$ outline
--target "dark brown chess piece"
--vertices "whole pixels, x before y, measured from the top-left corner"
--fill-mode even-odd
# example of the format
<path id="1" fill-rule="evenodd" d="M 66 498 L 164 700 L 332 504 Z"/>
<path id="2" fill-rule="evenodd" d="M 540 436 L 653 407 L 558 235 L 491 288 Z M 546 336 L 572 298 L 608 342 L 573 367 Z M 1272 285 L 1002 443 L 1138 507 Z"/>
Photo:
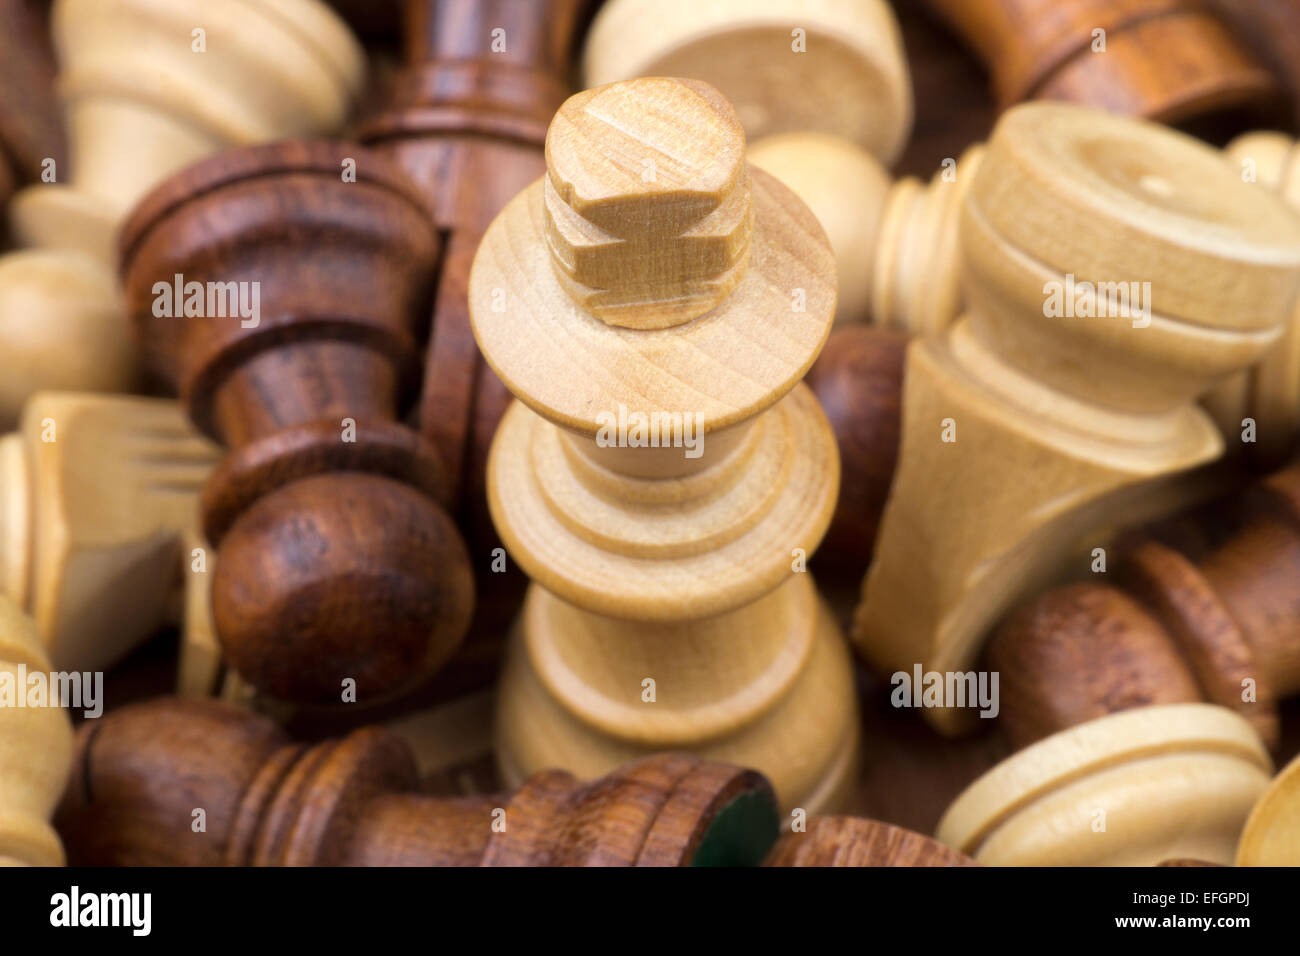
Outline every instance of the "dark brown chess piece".
<path id="1" fill-rule="evenodd" d="M 930 837 L 896 826 L 869 819 L 843 816 L 815 817 L 808 822 L 806 832 L 791 832 L 782 836 L 765 862 L 765 866 L 817 866 L 890 867 L 977 866 L 974 860 Z"/>
<path id="2" fill-rule="evenodd" d="M 162 699 L 129 706 L 81 726 L 73 780 L 55 819 L 74 865 L 404 865 L 408 866 L 753 865 L 761 861 L 777 836 L 778 817 L 771 787 L 759 773 L 680 755 L 658 755 L 625 766 L 592 784 L 581 784 L 564 771 L 539 772 L 514 793 L 455 798 L 419 795 L 412 754 L 398 736 L 374 726 L 313 746 L 294 744 L 269 720 L 213 701 Z"/>
<path id="3" fill-rule="evenodd" d="M 54 58 L 49 39 L 48 11 L 33 0 L 0 0 L 0 206 L 17 185 L 40 181 L 45 160 L 53 160 L 55 176 L 62 169 L 66 146 L 57 103 L 54 96 Z"/>
<path id="4" fill-rule="evenodd" d="M 471 611 L 473 580 L 458 532 L 439 504 L 446 496 L 443 465 L 428 442 L 395 420 L 418 369 L 420 322 L 427 314 L 439 241 L 415 187 L 387 161 L 349 144 L 288 142 L 222 153 L 169 179 L 141 202 L 121 234 L 122 275 L 148 369 L 177 388 L 196 427 L 231 450 L 205 486 L 202 503 L 205 534 L 219 552 L 211 588 L 213 617 L 227 660 L 247 681 L 270 696 L 300 703 L 337 703 L 351 678 L 359 702 L 401 693 L 435 670 L 461 640 Z"/>
<path id="5" fill-rule="evenodd" d="M 1152 536 L 1132 536 L 1124 545 L 1113 568 L 1116 583 L 1082 583 L 1051 590 L 1007 617 L 987 649 L 987 666 L 1001 674 L 1001 722 L 1020 747 L 1059 730 L 1099 716 L 1144 705 L 1204 701 L 1228 707 L 1247 719 L 1271 748 L 1279 742 L 1277 701 L 1300 691 L 1300 479 L 1300 466 L 1293 465 L 1257 485 L 1241 528 L 1196 560 Z"/>

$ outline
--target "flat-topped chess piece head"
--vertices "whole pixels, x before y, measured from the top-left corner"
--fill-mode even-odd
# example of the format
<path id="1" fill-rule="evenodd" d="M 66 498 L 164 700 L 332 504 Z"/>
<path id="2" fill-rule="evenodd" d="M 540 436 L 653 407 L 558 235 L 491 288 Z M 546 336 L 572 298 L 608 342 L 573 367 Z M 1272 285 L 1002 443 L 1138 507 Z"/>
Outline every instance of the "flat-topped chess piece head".
<path id="1" fill-rule="evenodd" d="M 584 82 L 593 87 L 636 77 L 673 76 L 702 80 L 717 88 L 736 108 L 750 138 L 807 130 L 833 134 L 860 145 L 886 165 L 893 164 L 910 134 L 913 109 L 911 82 L 893 9 L 882 0 L 826 0 L 812 5 L 791 0 L 730 0 L 701 4 L 686 0 L 612 0 L 602 7 L 588 35 L 583 60 Z"/>
<path id="2" fill-rule="evenodd" d="M 984 864 L 999 866 L 1150 866 L 1169 859 L 1188 858 L 1230 865 L 1249 813 L 1269 783 L 1273 765 L 1259 737 L 1244 719 L 1223 707 L 1195 703 L 1144 707 L 1092 720 L 1039 741 L 990 769 L 954 800 L 935 829 L 938 840 Z"/>
<path id="3" fill-rule="evenodd" d="M 139 0 L 59 0 L 53 5 L 51 24 L 60 66 L 58 83 L 70 148 L 71 178 L 61 173 L 55 183 L 33 187 L 14 199 L 11 216 L 16 237 L 26 245 L 83 249 L 111 263 L 117 225 L 136 202 L 156 183 L 178 169 L 224 147 L 336 129 L 343 123 L 360 89 L 365 56 L 343 21 L 320 0 L 254 0 L 233 5 L 187 0 L 160 4 Z"/>
<path id="4" fill-rule="evenodd" d="M 148 368 L 175 386 L 197 428 L 230 450 L 206 484 L 202 502 L 205 536 L 219 550 L 212 586 L 212 611 L 228 660 L 243 677 L 269 695 L 303 703 L 339 702 L 344 680 L 353 679 L 359 700 L 400 693 L 439 667 L 463 636 L 472 604 L 472 579 L 459 535 L 440 505 L 445 495 L 443 466 L 432 446 L 395 419 L 411 393 L 418 364 L 417 332 L 428 311 L 439 239 L 420 195 L 405 177 L 381 158 L 349 144 L 288 142 L 220 154 L 169 179 L 142 202 L 123 231 L 123 281 Z"/>
<path id="5" fill-rule="evenodd" d="M 624 767 L 587 786 L 561 770 L 538 773 L 515 792 L 446 799 L 420 795 L 413 754 L 401 738 L 382 727 L 368 727 L 313 746 L 294 744 L 271 720 L 223 703 L 165 698 L 123 708 L 79 730 L 76 778 L 57 816 L 74 864 L 92 865 L 626 866 L 757 865 L 777 838 L 778 817 L 769 783 L 753 771 L 676 754 L 658 755 Z M 205 808 L 206 829 L 198 834 L 190 829 L 194 805 Z"/>
<path id="6" fill-rule="evenodd" d="M 59 836 L 49 822 L 69 775 L 73 753 L 72 727 L 65 710 L 43 693 L 39 699 L 28 699 L 32 685 L 27 678 L 39 675 L 48 684 L 50 665 L 32 621 L 9 599 L 0 594 L 0 724 L 0 865 L 60 866 L 65 860 Z"/>

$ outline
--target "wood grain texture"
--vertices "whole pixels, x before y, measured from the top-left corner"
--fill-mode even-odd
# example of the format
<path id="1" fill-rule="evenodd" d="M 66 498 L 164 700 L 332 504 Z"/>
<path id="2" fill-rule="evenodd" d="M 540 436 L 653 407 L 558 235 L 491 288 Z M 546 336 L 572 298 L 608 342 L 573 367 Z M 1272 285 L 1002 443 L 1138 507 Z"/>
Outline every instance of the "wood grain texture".
<path id="1" fill-rule="evenodd" d="M 1232 862 L 1249 811 L 1268 785 L 1273 764 L 1250 724 L 1227 709 L 1196 703 L 1146 707 L 1092 720 L 1033 744 L 984 774 L 954 801 L 935 830 L 938 840 L 986 865 L 1148 866 L 1173 858 L 1190 858 L 1223 864 Z"/>
<path id="2" fill-rule="evenodd" d="M 32 614 L 47 654 L 58 670 L 102 671 L 171 620 L 177 597 L 193 563 L 189 549 L 182 550 L 183 537 L 197 527 L 199 492 L 220 453 L 194 431 L 174 401 L 42 391 L 28 401 L 19 431 L 0 437 L 0 506 L 5 514 L 0 519 L 0 590 Z"/>
<path id="3" fill-rule="evenodd" d="M 817 817 L 808 822 L 806 832 L 788 833 L 782 836 L 765 862 L 766 866 L 843 866 L 862 867 L 975 866 L 975 861 L 927 836 L 877 821 L 851 817 Z"/>
<path id="4" fill-rule="evenodd" d="M 928 0 L 929 4 L 964 38 L 989 68 L 996 98 L 1004 109 L 1029 99 L 1058 99 L 1175 125 L 1232 108 L 1267 108 L 1278 92 L 1275 80 L 1222 23 L 1199 6 L 1186 0 L 1072 0 L 1066 4 L 1047 0 Z M 1095 48 L 1094 30 L 1105 30 L 1104 49 Z"/>
<path id="5" fill-rule="evenodd" d="M 79 730 L 75 780 L 59 812 L 58 823 L 74 863 L 92 865 L 609 866 L 752 865 L 760 861 L 778 835 L 771 786 L 755 772 L 680 755 L 660 755 L 621 768 L 588 786 L 559 770 L 540 772 L 513 793 L 449 799 L 418 795 L 413 755 L 397 735 L 374 726 L 313 746 L 294 744 L 270 720 L 218 702 L 161 699 L 124 708 Z M 194 832 L 189 826 L 196 808 L 205 809 L 206 832 Z"/>
<path id="6" fill-rule="evenodd" d="M 1292 467 L 1269 478 L 1255 492 L 1249 518 L 1225 541 L 1195 561 L 1154 538 L 1132 535 L 1115 559 L 1116 585 L 1086 584 L 1050 591 L 1017 611 L 1001 627 L 988 647 L 988 665 L 1002 674 L 1003 722 L 1020 745 L 1097 716 L 1145 704 L 1203 700 L 1232 709 L 1249 721 L 1270 749 L 1279 745 L 1278 699 L 1300 692 L 1300 612 L 1294 583 L 1300 564 L 1300 467 Z"/>
<path id="7" fill-rule="evenodd" d="M 468 315 L 468 277 L 475 249 L 490 222 L 514 195 L 545 172 L 543 146 L 550 117 L 567 96 L 573 51 L 582 20 L 583 0 L 409 0 L 405 4 L 405 61 L 387 101 L 361 124 L 360 140 L 402 166 L 431 204 L 434 221 L 444 237 L 418 414 L 419 428 L 447 462 L 450 500 L 474 554 L 482 560 L 499 544 L 487 513 L 484 483 L 490 439 L 508 403 L 510 395 L 483 361 L 475 345 Z"/>
<path id="8" fill-rule="evenodd" d="M 586 156 L 584 169 L 549 175 L 512 200 L 488 231 L 470 274 L 470 310 L 476 336 L 488 362 L 519 399 L 502 420 L 489 463 L 488 488 L 493 517 L 511 556 L 534 579 L 503 676 L 497 752 L 506 781 L 515 782 L 545 766 L 563 766 L 588 779 L 646 752 L 673 748 L 758 768 L 771 779 L 783 807 L 830 808 L 845 797 L 858 745 L 852 683 L 837 628 L 806 577 L 792 572 L 824 535 L 834 505 L 839 469 L 833 437 L 810 391 L 798 384 L 829 332 L 834 306 L 835 266 L 824 234 L 807 208 L 773 178 L 756 169 L 737 170 L 728 152 L 711 165 L 679 131 L 712 122 L 732 149 L 738 133 L 716 94 L 696 82 L 658 78 L 617 84 L 568 100 L 550 130 L 547 158 Z M 545 190 L 552 179 L 581 185 L 556 191 L 600 233 L 638 237 L 623 268 L 611 269 L 606 288 L 642 294 L 635 315 L 596 316 L 572 299 L 548 231 Z M 700 316 L 694 277 L 660 266 L 658 245 L 641 237 L 681 235 L 684 224 L 731 217 L 732 187 L 747 171 L 753 221 L 748 258 L 729 296 Z M 680 440 L 643 448 L 609 431 L 620 410 L 677 417 L 706 440 L 694 457 Z M 658 687 L 654 704 L 641 699 L 647 677 Z M 647 159 L 658 177 L 641 178 Z M 581 150 L 562 140 L 579 135 Z"/>
<path id="9" fill-rule="evenodd" d="M 683 0 L 614 0 L 603 5 L 588 35 L 583 56 L 584 81 L 589 88 L 636 77 L 672 76 L 702 80 L 715 87 L 735 105 L 750 138 L 808 130 L 840 136 L 858 144 L 887 165 L 892 165 L 905 144 L 911 127 L 913 106 L 910 82 L 894 13 L 883 0 L 824 0 L 813 5 L 790 0 L 733 0 L 704 4 Z"/>
<path id="10" fill-rule="evenodd" d="M 1173 131 L 1064 104 L 1027 104 L 1005 114 L 991 140 L 962 210 L 961 241 L 967 314 L 942 336 L 914 341 L 907 357 L 900 463 L 855 621 L 856 645 L 880 671 L 967 671 L 988 630 L 1019 596 L 1049 582 L 1081 534 L 1103 521 L 1115 522 L 1159 480 L 1217 458 L 1224 447 L 1212 423 L 1192 400 L 1220 379 L 1256 361 L 1280 334 L 1293 305 L 1300 264 L 1300 222 L 1233 175 L 1217 152 Z M 1096 298 L 1066 291 L 1075 282 L 1149 283 L 1144 312 L 1103 301 L 1103 317 L 1096 317 Z M 964 722 L 958 710 L 934 708 L 925 716 L 952 732 Z M 1054 285 L 1061 308 L 1048 308 Z"/>
<path id="11" fill-rule="evenodd" d="M 444 468 L 430 444 L 394 420 L 417 369 L 419 322 L 427 316 L 438 241 L 415 186 L 382 158 L 344 143 L 289 142 L 221 154 L 161 184 L 137 209 L 122 236 L 124 284 L 149 368 L 177 388 L 195 425 L 231 450 L 204 487 L 204 535 L 220 550 L 212 584 L 213 616 L 228 660 L 245 679 L 272 696 L 305 703 L 338 702 L 344 678 L 355 679 L 358 700 L 398 694 L 437 669 L 462 639 L 473 604 L 473 584 L 461 538 L 439 504 L 445 497 Z M 155 299 L 179 274 L 188 282 L 257 283 L 262 311 L 256 322 L 237 314 L 159 315 Z M 356 182 L 344 181 L 347 163 L 355 162 Z"/>
<path id="12" fill-rule="evenodd" d="M 73 737 L 68 715 L 60 706 L 0 706 L 0 865 L 58 866 L 64 864 L 64 851 L 58 835 L 49 822 L 67 781 L 73 753 Z M 9 685 L 10 693 L 27 694 L 26 675 L 49 672 L 50 665 L 33 624 L 11 600 L 0 595 L 0 680 Z"/>

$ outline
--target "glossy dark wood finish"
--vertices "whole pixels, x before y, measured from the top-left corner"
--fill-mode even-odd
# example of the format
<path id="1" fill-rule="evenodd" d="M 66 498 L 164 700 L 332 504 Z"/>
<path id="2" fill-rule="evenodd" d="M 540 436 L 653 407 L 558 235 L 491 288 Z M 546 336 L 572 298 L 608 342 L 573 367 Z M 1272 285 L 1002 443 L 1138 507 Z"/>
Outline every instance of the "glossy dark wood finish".
<path id="1" fill-rule="evenodd" d="M 1274 78 L 1217 18 L 1191 0 L 927 0 L 930 6 L 967 41 L 990 71 L 995 96 L 1003 109 L 1030 98 L 1061 99 L 1172 124 L 1190 123 L 1232 109 L 1268 110 L 1280 92 Z M 1093 30 L 1106 30 L 1106 51 L 1095 53 Z"/>
<path id="2" fill-rule="evenodd" d="M 463 636 L 472 607 L 473 581 L 460 535 L 438 503 L 446 498 L 445 468 L 432 446 L 395 420 L 418 369 L 420 322 L 427 313 L 439 241 L 414 186 L 380 157 L 345 143 L 282 143 L 221 154 L 177 174 L 141 202 L 122 233 L 122 273 L 145 364 L 179 392 L 196 426 L 231 450 L 204 487 L 205 533 L 219 552 L 211 591 L 214 620 L 229 663 L 248 681 L 272 697 L 308 704 L 338 703 L 345 678 L 356 680 L 357 700 L 373 700 L 406 691 L 442 664 Z M 260 290 L 260 318 L 155 315 L 155 283 L 173 284 L 177 274 L 187 282 L 247 283 Z M 356 161 L 356 182 L 343 181 L 344 161 Z"/>
<path id="3" fill-rule="evenodd" d="M 784 834 L 763 865 L 784 867 L 803 866 L 892 867 L 977 866 L 975 861 L 930 837 L 899 827 L 869 819 L 839 816 L 814 818 L 808 822 L 806 832 Z"/>
<path id="4" fill-rule="evenodd" d="M 80 727 L 75 772 L 56 820 L 73 865 L 135 865 L 674 866 L 702 862 L 704 852 L 715 862 L 757 862 L 776 839 L 775 799 L 766 780 L 755 772 L 677 755 L 656 756 L 627 765 L 594 783 L 582 784 L 564 771 L 543 771 L 513 793 L 442 799 L 417 793 L 414 763 L 405 743 L 388 731 L 373 726 L 314 746 L 294 744 L 269 720 L 219 702 L 162 699 L 128 707 Z M 739 822 L 767 821 L 753 832 L 718 833 L 712 826 L 746 800 L 760 811 Z M 206 830 L 193 831 L 194 809 L 204 809 Z"/>
<path id="5" fill-rule="evenodd" d="M 1114 584 L 1086 583 L 1052 590 L 1007 617 L 988 647 L 987 664 L 1001 674 L 1002 722 L 1019 746 L 1097 716 L 1148 704 L 1204 700 L 1234 709 L 1252 723 L 1270 748 L 1279 746 L 1278 700 L 1300 692 L 1300 465 L 1293 465 L 1257 485 L 1243 523 L 1226 540 L 1195 560 L 1156 537 L 1130 536 L 1121 546 Z"/>
<path id="6" fill-rule="evenodd" d="M 476 554 L 485 554 L 498 544 L 486 510 L 483 483 L 490 440 L 511 396 L 481 359 L 469 325 L 467 290 L 469 269 L 482 232 L 511 198 L 546 171 L 542 149 L 550 119 L 568 94 L 572 59 L 586 3 L 582 0 L 409 0 L 405 5 L 405 65 L 396 78 L 390 103 L 361 125 L 361 140 L 399 164 L 418 185 L 446 242 L 439 270 L 418 424 L 449 465 L 450 494 Z"/>

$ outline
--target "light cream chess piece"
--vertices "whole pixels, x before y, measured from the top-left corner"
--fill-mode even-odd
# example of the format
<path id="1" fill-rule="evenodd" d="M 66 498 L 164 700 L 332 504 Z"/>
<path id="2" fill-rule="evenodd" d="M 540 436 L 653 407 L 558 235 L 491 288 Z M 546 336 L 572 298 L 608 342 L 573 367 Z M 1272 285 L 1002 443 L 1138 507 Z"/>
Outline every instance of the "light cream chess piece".
<path id="1" fill-rule="evenodd" d="M 816 813 L 842 804 L 851 786 L 859 733 L 850 661 L 835 622 L 803 568 L 828 526 L 838 487 L 838 456 L 833 436 L 812 392 L 799 382 L 829 334 L 835 300 L 835 260 L 812 213 L 777 179 L 744 163 L 744 136 L 737 115 L 715 89 L 696 81 L 655 78 L 618 83 L 572 96 L 556 114 L 547 141 L 548 174 L 512 200 L 486 233 L 471 274 L 469 310 L 485 358 L 517 398 L 499 427 L 489 462 L 488 490 L 493 517 L 510 554 L 533 579 L 501 679 L 497 731 L 499 764 L 509 783 L 552 765 L 592 778 L 641 754 L 676 749 L 759 769 L 770 778 L 783 805 Z M 662 429 L 653 446 L 642 424 L 655 420 Z M 692 422 L 698 429 L 697 457 L 688 447 Z"/>

